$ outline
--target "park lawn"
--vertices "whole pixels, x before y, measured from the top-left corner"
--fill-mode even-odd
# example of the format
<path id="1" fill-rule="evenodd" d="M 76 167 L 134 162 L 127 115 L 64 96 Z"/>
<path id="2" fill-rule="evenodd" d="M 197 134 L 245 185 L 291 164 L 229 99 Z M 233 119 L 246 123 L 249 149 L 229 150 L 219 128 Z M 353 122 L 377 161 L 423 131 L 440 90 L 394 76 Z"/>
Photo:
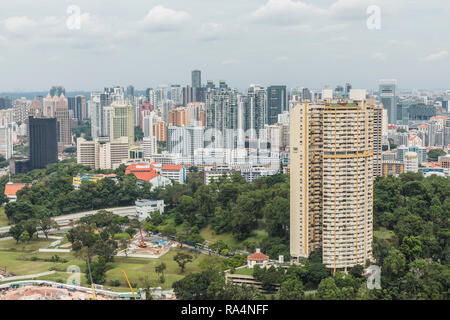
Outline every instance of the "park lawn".
<path id="1" fill-rule="evenodd" d="M 6 251 L 0 251 L 0 267 L 3 270 L 5 266 L 9 272 L 18 275 L 27 275 L 45 272 L 49 271 L 49 270 L 54 264 L 53 262 L 37 261 L 28 261 L 24 260 L 24 258 L 28 259 L 31 256 L 22 252 Z"/>
<path id="2" fill-rule="evenodd" d="M 225 233 L 221 234 L 216 234 L 212 227 L 211 226 L 207 226 L 200 231 L 200 235 L 206 240 L 212 243 L 214 243 L 220 240 L 227 244 L 231 249 L 238 249 L 242 248 L 242 244 L 240 242 L 233 238 L 232 233 L 230 232 Z"/>
<path id="3" fill-rule="evenodd" d="M 232 274 L 236 274 L 241 275 L 253 276 L 253 269 L 245 268 L 241 268 L 243 269 L 234 270 L 236 271 Z"/>
<path id="4" fill-rule="evenodd" d="M 208 227 L 204 228 L 200 231 L 200 235 L 206 240 L 212 243 L 214 243 L 220 240 L 227 244 L 231 250 L 245 249 L 242 243 L 234 238 L 231 232 L 220 234 L 216 234 L 212 227 L 208 226 Z M 251 241 L 258 242 L 262 240 L 263 238 L 267 236 L 267 232 L 261 229 L 257 229 L 252 232 L 251 236 L 245 240 Z"/>
<path id="5" fill-rule="evenodd" d="M 103 286 L 110 288 L 115 291 L 129 291 L 129 288 L 122 270 L 124 269 L 131 284 L 143 287 L 145 283 L 149 281 L 152 286 L 160 286 L 164 289 L 171 289 L 172 283 L 183 278 L 188 274 L 192 272 L 200 272 L 200 268 L 198 266 L 200 255 L 196 255 L 186 250 L 182 251 L 191 254 L 194 258 L 192 262 L 186 265 L 184 273 L 180 275 L 180 270 L 177 263 L 172 259 L 179 251 L 170 251 L 159 259 L 152 259 L 125 257 L 115 257 L 113 262 L 109 264 L 109 269 L 106 274 L 106 282 Z M 161 263 L 166 263 L 166 269 L 164 272 L 165 282 L 161 284 L 154 268 Z M 115 288 L 110 286 L 110 280 L 120 280 L 120 287 Z"/>
<path id="6" fill-rule="evenodd" d="M 8 221 L 7 217 L 5 213 L 5 209 L 2 205 L 2 207 L 0 207 L 0 227 L 8 226 Z"/>
<path id="7" fill-rule="evenodd" d="M 38 249 L 43 247 L 53 242 L 55 240 L 49 239 L 38 238 L 25 243 L 17 243 L 17 241 L 13 239 L 5 240 L 1 240 L 0 238 L 0 248 L 9 250 L 26 252 L 33 251 L 37 251 Z"/>

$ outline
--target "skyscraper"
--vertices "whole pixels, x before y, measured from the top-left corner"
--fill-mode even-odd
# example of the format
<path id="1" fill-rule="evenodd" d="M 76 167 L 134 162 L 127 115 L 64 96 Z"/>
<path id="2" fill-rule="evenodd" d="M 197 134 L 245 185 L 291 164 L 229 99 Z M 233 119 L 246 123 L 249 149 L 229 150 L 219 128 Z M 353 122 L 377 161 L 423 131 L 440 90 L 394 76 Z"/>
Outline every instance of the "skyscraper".
<path id="1" fill-rule="evenodd" d="M 62 93 L 55 107 L 55 115 L 57 120 L 58 146 L 58 151 L 61 152 L 67 147 L 72 145 L 72 130 L 71 119 L 69 114 L 68 101 Z"/>
<path id="2" fill-rule="evenodd" d="M 398 100 L 397 85 L 397 80 L 380 80 L 379 85 L 379 90 L 380 100 L 384 107 L 384 108 L 388 110 L 388 124 L 396 124 L 397 118 L 397 104 Z"/>
<path id="3" fill-rule="evenodd" d="M 212 134 L 207 136 L 207 143 L 212 143 L 215 148 L 235 148 L 237 144 L 237 137 L 234 135 L 235 131 L 238 127 L 238 94 L 236 90 L 222 89 L 218 92 L 208 88 L 206 99 L 206 126 Z"/>
<path id="4" fill-rule="evenodd" d="M 373 193 L 373 106 L 367 106 L 363 100 L 351 102 L 336 102 L 329 104 L 322 102 L 311 104 L 307 102 L 298 104 L 291 110 L 290 119 L 291 169 L 290 178 L 291 194 L 290 198 L 291 204 L 290 251 L 292 258 L 307 257 L 314 250 L 322 248 L 323 263 L 332 270 L 346 270 L 358 264 L 363 265 L 372 255 Z"/>
<path id="5" fill-rule="evenodd" d="M 56 118 L 37 118 L 29 117 L 30 165 L 30 169 L 44 168 L 49 164 L 57 162 L 58 158 L 57 155 L 58 151 L 57 146 L 57 122 Z"/>
<path id="6" fill-rule="evenodd" d="M 193 71 L 192 72 L 192 83 L 191 83 L 193 88 L 200 88 L 201 86 L 201 71 L 199 70 L 195 70 Z"/>
<path id="7" fill-rule="evenodd" d="M 240 96 L 240 101 L 242 121 L 242 129 L 246 132 L 246 136 L 250 138 L 257 138 L 260 134 L 260 130 L 264 129 L 265 123 L 266 97 L 266 92 L 262 87 L 258 86 L 254 86 L 249 88 L 245 95 Z M 277 119 L 278 122 L 278 116 Z"/>
<path id="8" fill-rule="evenodd" d="M 196 70 L 192 71 L 192 86 L 193 96 L 193 100 L 188 102 L 200 102 L 201 100 L 201 71 L 199 70 Z"/>
<path id="9" fill-rule="evenodd" d="M 278 115 L 282 113 L 283 111 L 287 111 L 287 93 L 286 86 L 271 86 L 267 88 L 267 124 L 271 125 L 277 123 L 278 119 Z"/>
<path id="10" fill-rule="evenodd" d="M 112 124 L 112 132 L 111 141 L 123 137 L 128 137 L 128 142 L 133 145 L 134 141 L 134 107 L 128 104 L 117 103 L 117 102 L 112 104 L 113 109 Z"/>
<path id="11" fill-rule="evenodd" d="M 133 99 L 135 95 L 135 91 L 134 86 L 131 85 L 127 87 L 127 92 L 126 90 L 127 97 L 131 102 L 132 100 Z"/>

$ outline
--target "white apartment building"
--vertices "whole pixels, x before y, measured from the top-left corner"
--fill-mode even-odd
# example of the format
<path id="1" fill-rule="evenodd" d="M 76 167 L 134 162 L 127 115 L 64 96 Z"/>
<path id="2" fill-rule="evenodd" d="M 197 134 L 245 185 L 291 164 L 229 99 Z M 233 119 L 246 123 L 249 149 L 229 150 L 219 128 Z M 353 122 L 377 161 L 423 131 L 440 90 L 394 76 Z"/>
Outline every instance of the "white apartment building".
<path id="1" fill-rule="evenodd" d="M 404 163 L 405 173 L 410 172 L 418 173 L 419 164 L 418 155 L 416 152 L 411 152 L 409 151 L 404 154 L 404 159 L 403 157 Z"/>

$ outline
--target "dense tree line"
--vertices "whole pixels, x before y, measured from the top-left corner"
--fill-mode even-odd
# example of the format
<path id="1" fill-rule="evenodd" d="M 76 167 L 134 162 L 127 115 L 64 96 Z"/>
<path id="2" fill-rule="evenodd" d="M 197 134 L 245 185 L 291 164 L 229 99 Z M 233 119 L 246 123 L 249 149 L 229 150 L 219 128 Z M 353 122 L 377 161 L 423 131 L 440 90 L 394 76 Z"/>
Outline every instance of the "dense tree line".
<path id="1" fill-rule="evenodd" d="M 374 238 L 373 250 L 378 265 L 382 267 L 381 290 L 370 290 L 371 298 L 394 299 L 449 299 L 450 277 L 450 270 L 449 266 L 450 258 L 450 179 L 436 176 L 424 178 L 421 174 L 407 173 L 399 177 L 377 178 L 374 188 L 374 230 L 385 228 L 394 232 L 391 239 Z"/>
<path id="2" fill-rule="evenodd" d="M 249 251 L 253 251 L 258 246 L 271 257 L 276 258 L 281 254 L 289 259 L 289 249 L 288 245 L 289 235 L 288 231 L 289 221 L 289 186 L 288 175 L 278 175 L 262 178 L 249 183 L 240 175 L 236 173 L 228 177 L 224 177 L 218 181 L 207 185 L 203 184 L 203 173 L 190 173 L 186 184 L 169 186 L 159 192 L 159 197 L 165 201 L 166 207 L 166 221 L 162 220 L 158 222 L 156 226 L 165 224 L 169 218 L 174 221 L 175 227 L 182 225 L 186 228 L 184 234 L 180 234 L 184 239 L 195 243 L 204 241 L 199 236 L 199 230 L 207 226 L 211 226 L 216 234 L 231 233 L 236 240 L 242 242 Z M 247 240 L 256 229 L 265 230 L 268 234 L 259 242 Z M 174 231 L 171 227 L 167 226 L 165 231 Z M 218 250 L 230 249 L 225 246 Z"/>
<path id="3" fill-rule="evenodd" d="M 147 181 L 140 185 L 133 174 L 125 175 L 125 169 L 123 165 L 115 171 L 95 171 L 87 167 L 70 162 L 62 162 L 53 164 L 42 170 L 34 170 L 25 175 L 17 175 L 13 179 L 28 183 L 33 183 L 31 187 L 24 188 L 17 192 L 17 201 L 5 204 L 5 212 L 10 222 L 15 223 L 30 219 L 57 216 L 76 212 L 100 209 L 109 207 L 133 205 L 136 199 L 156 197 L 155 193 L 151 192 L 151 186 Z M 73 177 L 80 173 L 109 173 L 115 172 L 117 176 L 117 181 L 107 178 L 95 182 L 91 181 L 83 181 L 79 189 L 75 189 L 73 185 Z"/>

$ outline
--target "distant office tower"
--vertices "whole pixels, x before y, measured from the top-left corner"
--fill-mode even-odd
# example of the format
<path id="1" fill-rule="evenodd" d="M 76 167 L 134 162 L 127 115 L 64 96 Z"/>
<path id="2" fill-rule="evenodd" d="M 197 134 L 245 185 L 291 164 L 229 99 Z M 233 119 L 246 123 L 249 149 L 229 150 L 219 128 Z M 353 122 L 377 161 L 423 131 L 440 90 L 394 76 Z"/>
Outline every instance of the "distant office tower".
<path id="1" fill-rule="evenodd" d="M 24 97 L 21 98 L 14 101 L 14 121 L 17 122 L 21 122 L 23 123 L 28 119 L 31 102 Z"/>
<path id="2" fill-rule="evenodd" d="M 55 116 L 57 120 L 58 144 L 58 151 L 61 152 L 67 147 L 72 145 L 72 134 L 71 119 L 69 115 L 68 101 L 62 93 L 55 107 Z"/>
<path id="3" fill-rule="evenodd" d="M 302 91 L 302 99 L 305 100 L 312 101 L 312 96 L 311 91 L 307 88 L 303 88 Z"/>
<path id="4" fill-rule="evenodd" d="M 192 72 L 192 84 L 191 82 L 192 88 L 192 100 L 188 102 L 201 102 L 204 100 L 202 96 L 202 90 L 201 75 L 201 71 L 199 70 L 195 70 L 193 71 Z"/>
<path id="5" fill-rule="evenodd" d="M 74 97 L 67 97 L 69 110 L 72 112 L 74 118 L 76 118 L 78 122 L 80 122 L 87 117 L 86 111 L 86 104 L 85 97 L 82 95 L 78 95 Z"/>
<path id="6" fill-rule="evenodd" d="M 388 120 L 389 124 L 396 124 L 397 118 L 397 107 L 398 99 L 397 84 L 397 80 L 380 80 L 379 85 L 379 90 L 380 100 L 384 107 L 384 108 L 388 110 Z"/>
<path id="7" fill-rule="evenodd" d="M 337 96 L 341 97 L 345 94 L 344 87 L 340 85 L 337 85 L 334 91 Z"/>
<path id="8" fill-rule="evenodd" d="M 6 96 L 2 96 L 1 98 L 0 96 L 0 110 L 5 109 L 11 108 L 14 105 L 12 105 L 10 97 Z"/>
<path id="9" fill-rule="evenodd" d="M 53 86 L 49 91 L 50 96 L 53 97 L 55 96 L 60 97 L 62 93 L 64 96 L 66 93 L 65 88 L 61 86 Z"/>
<path id="10" fill-rule="evenodd" d="M 130 101 L 134 98 L 135 94 L 135 91 L 134 86 L 131 85 L 127 87 L 127 98 L 131 100 Z"/>
<path id="11" fill-rule="evenodd" d="M 372 259 L 373 194 L 373 107 L 365 105 L 362 100 L 351 103 L 311 104 L 307 102 L 298 104 L 291 112 L 290 121 L 291 167 L 290 171 L 291 201 L 290 253 L 293 258 L 306 257 L 315 249 L 322 248 L 323 262 L 327 267 L 334 270 L 346 270 L 358 264 L 364 265 L 367 259 Z"/>
<path id="12" fill-rule="evenodd" d="M 201 86 L 201 71 L 199 70 L 195 70 L 193 71 L 192 72 L 192 88 L 200 88 Z"/>
<path id="13" fill-rule="evenodd" d="M 134 144 L 134 109 L 132 105 L 115 102 L 112 105 L 113 109 L 112 128 L 112 134 L 111 139 L 117 139 L 123 137 L 127 137 L 130 144 Z"/>
<path id="14" fill-rule="evenodd" d="M 267 124 L 271 125 L 276 123 L 278 119 L 278 114 L 280 114 L 284 111 L 287 111 L 287 93 L 286 86 L 271 86 L 267 88 Z"/>
<path id="15" fill-rule="evenodd" d="M 348 96 L 350 93 L 351 88 L 352 90 L 352 85 L 350 83 L 346 83 L 345 88 L 345 94 Z"/>
<path id="16" fill-rule="evenodd" d="M 7 160 L 11 158 L 13 154 L 13 147 L 12 128 L 13 124 L 7 124 L 3 126 L 0 126 L 0 155 L 1 155 Z"/>
<path id="17" fill-rule="evenodd" d="M 215 90 L 209 89 L 206 95 L 206 126 L 211 134 L 207 138 L 207 144 L 211 143 L 210 147 L 223 148 L 229 148 L 234 149 L 237 145 L 237 138 L 234 134 L 238 124 L 238 94 L 236 90 L 229 90 L 224 88 L 217 92 Z"/>
<path id="18" fill-rule="evenodd" d="M 30 169 L 44 168 L 49 164 L 57 162 L 58 158 L 57 139 L 57 122 L 56 118 L 37 118 L 29 117 L 30 165 Z"/>

